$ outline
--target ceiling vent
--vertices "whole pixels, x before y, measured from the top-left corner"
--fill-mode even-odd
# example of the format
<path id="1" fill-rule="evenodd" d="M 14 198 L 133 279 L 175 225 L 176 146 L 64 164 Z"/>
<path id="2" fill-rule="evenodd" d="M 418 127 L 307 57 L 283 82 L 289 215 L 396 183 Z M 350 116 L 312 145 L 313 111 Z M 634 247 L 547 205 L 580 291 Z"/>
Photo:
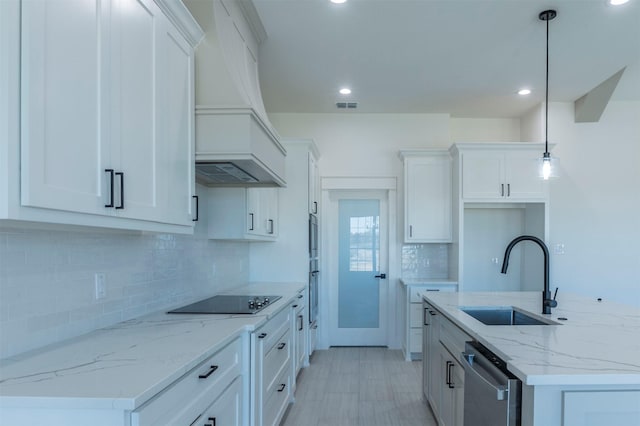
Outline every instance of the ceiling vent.
<path id="1" fill-rule="evenodd" d="M 355 109 L 358 107 L 358 103 L 356 102 L 337 102 L 336 105 L 338 109 Z"/>

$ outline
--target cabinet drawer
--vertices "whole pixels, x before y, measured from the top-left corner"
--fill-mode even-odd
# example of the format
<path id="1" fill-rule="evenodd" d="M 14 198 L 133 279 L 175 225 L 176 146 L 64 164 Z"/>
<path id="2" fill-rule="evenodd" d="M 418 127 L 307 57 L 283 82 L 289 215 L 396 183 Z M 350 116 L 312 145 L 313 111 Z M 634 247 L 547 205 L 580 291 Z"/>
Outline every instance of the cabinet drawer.
<path id="1" fill-rule="evenodd" d="M 455 286 L 447 285 L 447 287 L 441 288 L 437 288 L 437 284 L 432 286 L 416 287 L 411 287 L 410 300 L 411 303 L 422 303 L 422 298 L 421 294 L 426 291 L 431 292 L 431 291 L 435 292 L 444 291 L 453 291 L 455 288 Z"/>
<path id="2" fill-rule="evenodd" d="M 290 369 L 286 367 L 277 378 L 276 383 L 268 393 L 265 393 L 265 401 L 263 413 L 263 426 L 277 426 L 281 418 L 285 411 L 290 400 L 290 395 L 292 382 Z"/>
<path id="3" fill-rule="evenodd" d="M 243 422 L 242 397 L 242 378 L 237 378 L 220 396 L 212 405 L 211 404 L 197 421 L 189 424 L 194 426 L 209 425 L 241 426 Z"/>
<path id="4" fill-rule="evenodd" d="M 161 424 L 190 424 L 235 378 L 241 374 L 242 350 L 241 338 L 237 339 L 196 367 L 157 396 L 131 414 L 132 426 L 151 426 Z M 167 419 L 174 419 L 168 423 Z"/>
<path id="5" fill-rule="evenodd" d="M 283 335 L 282 334 L 275 345 L 265 354 L 263 368 L 263 392 L 268 394 L 274 386 L 277 386 L 277 379 L 281 374 L 283 370 L 290 366 L 290 362 L 292 358 L 292 342 L 291 333 L 288 328 Z"/>
<path id="6" fill-rule="evenodd" d="M 410 352 L 422 352 L 422 347 L 423 333 L 421 328 L 412 328 L 410 331 L 410 349 L 409 347 Z"/>
<path id="7" fill-rule="evenodd" d="M 264 347 L 264 354 L 268 353 L 274 345 L 278 343 L 279 340 L 284 333 L 290 326 L 291 310 L 285 308 L 273 318 L 268 321 L 266 325 L 259 329 L 256 334 L 259 339 L 263 339 Z"/>
<path id="8" fill-rule="evenodd" d="M 440 334 L 440 340 L 445 347 L 453 354 L 461 354 L 464 350 L 465 342 L 473 340 L 472 338 L 449 320 L 440 315 L 440 321 L 441 325 Z"/>
<path id="9" fill-rule="evenodd" d="M 421 327 L 423 324 L 423 313 L 422 304 L 418 303 L 410 303 L 410 327 Z"/>
<path id="10" fill-rule="evenodd" d="M 296 299 L 294 299 L 293 304 L 294 309 L 296 313 L 297 314 L 301 314 L 300 313 L 304 308 L 305 307 L 307 302 L 305 297 L 303 293 L 299 293 Z"/>

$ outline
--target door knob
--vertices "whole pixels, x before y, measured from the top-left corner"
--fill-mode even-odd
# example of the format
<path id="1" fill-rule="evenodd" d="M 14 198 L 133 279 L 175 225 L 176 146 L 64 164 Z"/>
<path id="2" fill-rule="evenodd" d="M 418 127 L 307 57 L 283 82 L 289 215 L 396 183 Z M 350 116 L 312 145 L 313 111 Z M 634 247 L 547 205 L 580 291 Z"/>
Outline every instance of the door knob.
<path id="1" fill-rule="evenodd" d="M 386 279 L 386 273 L 382 273 L 380 274 L 375 276 L 375 278 Z"/>

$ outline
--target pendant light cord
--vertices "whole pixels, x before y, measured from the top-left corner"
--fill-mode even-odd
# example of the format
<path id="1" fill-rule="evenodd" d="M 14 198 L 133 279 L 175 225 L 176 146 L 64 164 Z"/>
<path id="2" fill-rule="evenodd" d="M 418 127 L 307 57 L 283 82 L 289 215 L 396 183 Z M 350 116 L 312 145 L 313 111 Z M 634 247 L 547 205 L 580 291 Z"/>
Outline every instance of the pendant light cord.
<path id="1" fill-rule="evenodd" d="M 549 85 L 549 18 L 546 21 L 546 75 L 545 79 L 546 81 L 545 104 L 545 155 L 548 155 L 548 107 Z"/>

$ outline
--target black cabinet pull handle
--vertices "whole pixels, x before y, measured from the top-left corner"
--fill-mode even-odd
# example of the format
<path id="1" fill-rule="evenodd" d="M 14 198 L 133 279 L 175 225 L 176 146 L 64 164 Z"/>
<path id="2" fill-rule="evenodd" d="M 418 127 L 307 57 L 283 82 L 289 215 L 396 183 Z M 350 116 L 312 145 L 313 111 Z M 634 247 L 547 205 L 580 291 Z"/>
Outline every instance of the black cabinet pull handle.
<path id="1" fill-rule="evenodd" d="M 299 328 L 298 326 L 298 331 L 302 331 L 304 326 L 304 324 L 303 315 L 299 315 L 298 317 L 300 321 Z"/>
<path id="2" fill-rule="evenodd" d="M 299 299 L 303 298 L 304 296 L 301 294 L 300 294 L 296 297 Z"/>
<path id="3" fill-rule="evenodd" d="M 260 333 L 262 334 L 258 335 L 258 338 L 262 339 L 266 337 L 267 335 L 267 333 Z"/>
<path id="4" fill-rule="evenodd" d="M 447 364 L 447 379 L 446 383 L 450 389 L 451 389 L 455 388 L 454 384 L 452 380 L 452 368 L 454 367 L 454 363 L 450 361 L 447 361 L 446 366 Z"/>
<path id="5" fill-rule="evenodd" d="M 412 225 L 409 225 L 409 237 L 412 237 Z"/>
<path id="6" fill-rule="evenodd" d="M 212 365 L 209 370 L 204 374 L 199 375 L 199 378 L 202 379 L 206 379 L 218 369 L 218 366 L 216 365 Z"/>
<path id="7" fill-rule="evenodd" d="M 122 172 L 116 172 L 115 175 L 120 177 L 120 205 L 115 207 L 115 209 L 124 209 L 124 173 Z"/>
<path id="8" fill-rule="evenodd" d="M 253 213 L 249 213 L 250 217 L 250 226 L 249 230 L 252 231 L 254 230 L 254 215 Z"/>
<path id="9" fill-rule="evenodd" d="M 274 221 L 271 219 L 268 220 L 268 221 L 270 225 L 270 229 L 269 234 L 274 234 Z"/>
<path id="10" fill-rule="evenodd" d="M 426 308 L 424 308 L 423 311 L 423 325 L 428 326 L 427 319 L 426 321 L 428 309 Z"/>
<path id="11" fill-rule="evenodd" d="M 292 305 L 292 308 L 297 308 L 298 306 L 299 305 L 296 304 Z"/>
<path id="12" fill-rule="evenodd" d="M 281 392 L 284 391 L 284 390 L 286 386 L 286 384 L 281 384 L 278 390 L 277 391 L 277 392 Z"/>
<path id="13" fill-rule="evenodd" d="M 503 196 L 504 198 L 505 193 L 504 188 L 504 184 L 501 184 L 501 196 Z"/>
<path id="14" fill-rule="evenodd" d="M 114 169 L 105 169 L 105 173 L 109 173 L 110 175 L 110 191 L 109 204 L 105 204 L 106 209 L 107 208 L 113 208 L 114 206 Z"/>
<path id="15" fill-rule="evenodd" d="M 317 214 L 318 210 L 318 203 L 315 201 L 313 202 L 314 206 L 314 214 Z"/>
<path id="16" fill-rule="evenodd" d="M 286 343 L 282 342 L 284 343 L 280 343 L 280 345 L 278 345 L 277 349 L 280 350 L 282 350 L 286 345 Z"/>
<path id="17" fill-rule="evenodd" d="M 191 220 L 195 222 L 199 221 L 199 196 L 195 195 L 192 196 L 192 197 L 195 201 L 195 218 Z"/>

